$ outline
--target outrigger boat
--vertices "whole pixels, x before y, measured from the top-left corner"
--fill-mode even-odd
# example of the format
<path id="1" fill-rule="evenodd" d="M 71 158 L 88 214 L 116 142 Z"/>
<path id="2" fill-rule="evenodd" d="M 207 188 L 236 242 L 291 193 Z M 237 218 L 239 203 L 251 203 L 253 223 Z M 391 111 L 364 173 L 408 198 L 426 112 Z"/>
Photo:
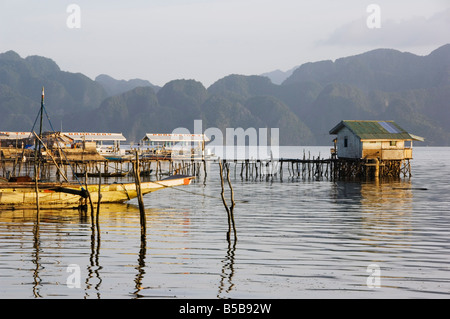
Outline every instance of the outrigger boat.
<path id="1" fill-rule="evenodd" d="M 138 196 L 137 187 L 137 183 L 123 183 L 117 182 L 110 184 L 91 184 L 71 183 L 66 177 L 64 182 L 45 182 L 38 179 L 33 180 L 27 176 L 21 176 L 13 178 L 0 178 L 0 209 L 51 208 L 72 208 L 85 205 L 89 202 L 96 205 L 99 201 L 102 203 L 122 203 Z M 189 184 L 194 177 L 182 175 L 175 175 L 158 181 L 154 181 L 139 183 L 141 196 L 161 189 Z M 41 117 L 41 124 L 39 136 L 33 132 L 36 137 L 35 164 L 35 174 L 39 176 L 36 172 L 36 166 L 39 162 L 38 156 L 42 144 L 46 149 L 47 147 L 42 141 L 42 119 L 44 108 L 44 89 L 42 89 L 42 95 L 40 115 Z M 56 161 L 54 163 L 58 169 Z"/>
<path id="2" fill-rule="evenodd" d="M 99 197 L 99 185 L 89 184 L 87 186 L 67 183 L 52 183 L 38 182 L 38 199 L 40 208 L 73 208 L 86 205 L 89 197 L 93 204 L 98 203 Z M 0 209 L 15 209 L 36 208 L 36 193 L 35 182 L 0 182 Z M 136 183 L 112 183 L 112 184 L 100 184 L 101 203 L 122 203 L 137 197 Z M 180 175 L 175 175 L 162 180 L 150 182 L 142 182 L 140 187 L 142 195 L 166 188 L 185 185 L 189 185 L 193 177 Z"/>

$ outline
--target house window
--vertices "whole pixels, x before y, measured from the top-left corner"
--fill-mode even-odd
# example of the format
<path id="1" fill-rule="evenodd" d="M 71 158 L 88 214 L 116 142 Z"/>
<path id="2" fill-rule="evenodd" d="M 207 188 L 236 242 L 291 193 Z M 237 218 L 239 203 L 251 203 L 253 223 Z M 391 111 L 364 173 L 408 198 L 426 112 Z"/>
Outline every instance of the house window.
<path id="1" fill-rule="evenodd" d="M 344 140 L 344 147 L 348 147 L 348 137 L 345 137 Z"/>
<path id="2" fill-rule="evenodd" d="M 390 146 L 397 146 L 397 141 L 390 141 Z"/>

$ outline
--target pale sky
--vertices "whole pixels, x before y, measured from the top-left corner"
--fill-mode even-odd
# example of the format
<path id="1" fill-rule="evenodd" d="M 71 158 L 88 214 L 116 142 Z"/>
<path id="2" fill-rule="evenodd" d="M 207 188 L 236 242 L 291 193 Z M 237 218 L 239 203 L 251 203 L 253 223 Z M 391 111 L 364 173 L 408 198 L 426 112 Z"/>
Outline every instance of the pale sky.
<path id="1" fill-rule="evenodd" d="M 117 79 L 141 78 L 161 86 L 174 79 L 195 79 L 207 87 L 216 81 L 230 74 L 260 74 L 278 69 L 284 71 L 307 62 L 331 60 L 380 48 L 390 48 L 425 56 L 440 46 L 450 42 L 450 2 L 446 0 L 368 0 L 318 0 L 314 1 L 290 0 L 115 0 L 42 0 L 0 0 L 0 53 L 12 50 L 24 58 L 30 55 L 44 56 L 52 59 L 65 71 L 82 73 L 93 79 L 100 74 L 107 74 Z M 370 4 L 376 4 L 380 10 L 380 28 L 368 28 L 367 21 L 375 12 L 366 10 Z M 80 10 L 79 19 L 72 20 L 74 11 L 66 12 L 70 4 L 76 4 Z M 69 28 L 68 19 L 73 23 L 79 23 L 80 28 Z"/>

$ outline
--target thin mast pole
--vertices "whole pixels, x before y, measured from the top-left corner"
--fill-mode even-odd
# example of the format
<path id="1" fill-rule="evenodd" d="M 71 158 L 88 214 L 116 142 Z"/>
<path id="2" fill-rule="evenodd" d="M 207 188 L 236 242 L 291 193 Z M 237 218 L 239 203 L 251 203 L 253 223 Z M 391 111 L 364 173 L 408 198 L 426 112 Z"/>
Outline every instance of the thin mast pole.
<path id="1" fill-rule="evenodd" d="M 40 168 L 40 160 L 39 162 L 40 155 L 40 151 L 41 147 L 40 140 L 42 137 L 42 124 L 43 118 L 44 96 L 44 86 L 42 89 L 41 101 L 40 118 L 39 138 L 35 140 L 35 153 L 34 164 L 35 182 L 36 204 L 37 212 L 39 215 L 39 194 L 38 181 L 40 173 L 39 174 Z"/>
<path id="2" fill-rule="evenodd" d="M 37 169 L 35 172 L 35 179 L 38 179 L 39 175 L 39 161 L 41 148 L 40 139 L 42 139 L 42 127 L 43 117 L 44 97 L 44 86 L 42 89 L 41 101 L 40 116 L 40 122 L 39 133 L 38 138 L 35 139 L 35 157 L 34 159 L 35 163 L 35 167 L 37 167 Z"/>
<path id="3" fill-rule="evenodd" d="M 42 89 L 41 101 L 40 118 L 39 136 L 39 137 L 42 141 L 42 132 L 43 118 L 44 100 L 44 86 Z M 39 142 L 39 152 L 41 149 L 41 145 Z"/>

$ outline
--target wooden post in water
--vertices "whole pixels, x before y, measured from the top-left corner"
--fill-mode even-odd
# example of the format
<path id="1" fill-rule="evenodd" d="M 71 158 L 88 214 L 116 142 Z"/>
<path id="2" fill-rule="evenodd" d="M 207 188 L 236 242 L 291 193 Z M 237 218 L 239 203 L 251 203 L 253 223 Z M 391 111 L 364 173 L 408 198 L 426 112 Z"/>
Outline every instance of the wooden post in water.
<path id="1" fill-rule="evenodd" d="M 226 210 L 228 219 L 228 227 L 227 238 L 228 242 L 230 240 L 231 226 L 231 218 L 230 211 L 225 198 L 224 193 L 224 186 L 223 171 L 223 167 L 222 162 L 219 158 L 220 180 L 221 178 L 221 196 L 223 203 L 224 206 Z"/>
<path id="2" fill-rule="evenodd" d="M 139 162 L 139 155 L 137 149 L 135 152 L 136 160 L 134 164 L 135 180 L 137 195 L 140 213 L 140 217 L 141 229 L 142 234 L 145 234 L 146 224 L 145 211 L 142 194 L 141 189 L 140 173 Z"/>
<path id="3" fill-rule="evenodd" d="M 224 185 L 223 168 L 224 168 L 221 160 L 219 159 L 220 176 L 221 182 L 221 197 L 225 208 L 227 212 L 228 221 L 228 225 L 227 240 L 230 241 L 231 228 L 233 227 L 234 237 L 236 241 L 237 237 L 235 224 L 233 211 L 234 211 L 235 204 L 234 197 L 234 193 L 230 180 L 229 171 L 229 167 L 227 163 L 225 163 L 225 167 L 227 171 L 227 178 L 231 193 L 231 199 L 232 203 L 231 210 L 228 206 L 225 198 L 224 191 Z"/>
<path id="4" fill-rule="evenodd" d="M 206 160 L 204 159 L 202 160 L 204 171 L 204 179 L 206 180 L 207 175 Z"/>
<path id="5" fill-rule="evenodd" d="M 235 241 L 237 239 L 236 226 L 235 228 L 234 211 L 235 203 L 234 196 L 234 192 L 230 179 L 229 164 L 227 163 L 224 165 L 226 166 L 227 174 L 227 178 L 228 184 L 230 188 L 231 195 L 231 199 L 232 205 L 230 209 L 230 215 L 233 228 L 234 236 Z"/>
<path id="6" fill-rule="evenodd" d="M 101 170 L 99 167 L 99 172 L 98 179 L 99 177 L 98 189 L 98 193 L 97 210 L 97 222 L 98 224 L 98 220 L 100 208 L 101 196 L 102 198 L 101 191 L 101 179 L 102 173 L 101 175 Z"/>
<path id="7" fill-rule="evenodd" d="M 94 218 L 94 209 L 92 199 L 88 188 L 87 179 L 88 177 L 87 172 L 87 168 L 85 164 L 85 182 L 86 192 L 87 192 L 90 205 L 91 209 L 91 213 L 92 221 Z"/>

